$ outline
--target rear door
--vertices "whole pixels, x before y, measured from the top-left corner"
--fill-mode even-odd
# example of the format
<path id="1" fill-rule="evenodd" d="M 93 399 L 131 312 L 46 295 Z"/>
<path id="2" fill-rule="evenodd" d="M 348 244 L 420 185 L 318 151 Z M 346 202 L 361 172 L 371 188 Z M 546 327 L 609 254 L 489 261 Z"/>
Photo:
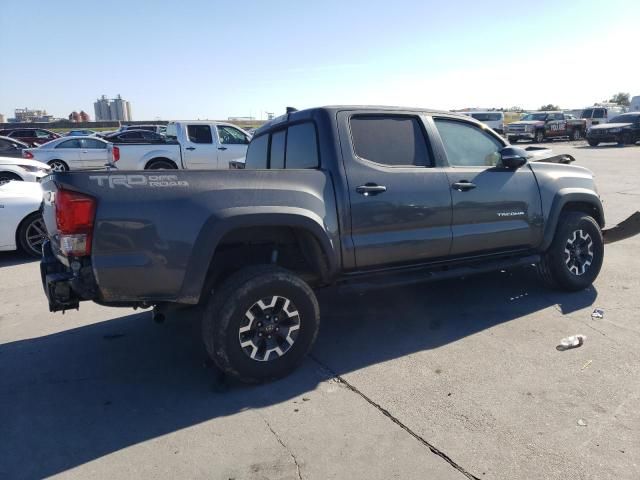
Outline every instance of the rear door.
<path id="1" fill-rule="evenodd" d="M 436 129 L 432 132 L 440 138 L 433 142 L 439 155 L 444 155 L 449 166 L 446 171 L 453 203 L 451 255 L 464 256 L 490 252 L 526 249 L 538 246 L 542 239 L 542 210 L 540 196 L 536 180 L 532 170 L 526 165 L 514 171 L 499 167 L 499 152 L 504 145 L 500 138 L 489 133 L 473 123 L 456 119 L 435 117 L 432 122 Z"/>
<path id="2" fill-rule="evenodd" d="M 109 159 L 107 148 L 107 143 L 101 141 L 97 139 L 84 138 L 80 139 L 81 145 L 80 156 L 83 168 L 99 168 L 105 166 Z"/>
<path id="3" fill-rule="evenodd" d="M 64 161 L 71 169 L 79 169 L 84 167 L 81 157 L 81 150 L 82 146 L 79 138 L 71 138 L 69 139 L 57 144 L 55 148 L 51 150 L 51 154 L 48 155 L 50 161 L 56 159 Z"/>
<path id="4" fill-rule="evenodd" d="M 422 117 L 413 113 L 400 114 L 385 112 L 371 112 L 361 113 L 344 111 L 338 114 L 341 147 L 348 185 L 351 217 L 351 248 L 355 250 L 356 265 L 358 269 L 372 268 L 385 265 L 418 263 L 446 256 L 449 251 L 451 240 L 451 197 L 447 176 L 443 168 L 437 166 L 425 133 L 425 128 Z"/>
<path id="5" fill-rule="evenodd" d="M 219 144 L 218 149 L 218 159 L 220 168 L 227 168 L 230 161 L 244 161 L 250 138 L 237 128 L 227 125 L 218 125 L 216 128 L 218 136 L 218 140 Z"/>
<path id="6" fill-rule="evenodd" d="M 183 160 L 186 169 L 214 169 L 218 168 L 218 159 L 219 151 L 215 132 L 212 132 L 210 124 L 186 124 L 186 139 L 181 143 Z"/>

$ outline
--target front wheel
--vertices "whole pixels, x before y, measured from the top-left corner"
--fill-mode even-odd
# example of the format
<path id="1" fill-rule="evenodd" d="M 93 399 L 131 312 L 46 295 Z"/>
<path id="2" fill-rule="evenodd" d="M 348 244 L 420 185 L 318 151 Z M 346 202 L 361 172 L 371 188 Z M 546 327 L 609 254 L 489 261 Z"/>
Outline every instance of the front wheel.
<path id="1" fill-rule="evenodd" d="M 266 265 L 245 268 L 230 276 L 212 295 L 205 310 L 203 321 L 203 338 L 208 354 L 221 370 L 245 383 L 258 383 L 277 379 L 290 373 L 296 368 L 311 349 L 319 330 L 319 307 L 314 292 L 302 279 L 290 272 L 276 266 Z"/>
<path id="2" fill-rule="evenodd" d="M 544 142 L 545 138 L 545 135 L 543 130 L 537 130 L 535 133 L 534 142 L 536 143 L 540 143 Z"/>
<path id="3" fill-rule="evenodd" d="M 595 140 L 588 140 L 588 144 L 592 147 L 596 147 L 598 146 L 600 142 Z"/>
<path id="4" fill-rule="evenodd" d="M 580 130 L 578 129 L 574 129 L 571 134 L 571 139 L 575 141 L 577 141 L 581 139 L 582 138 L 582 134 Z"/>
<path id="5" fill-rule="evenodd" d="M 42 245 L 47 236 L 46 228 L 44 222 L 40 213 L 36 212 L 26 217 L 21 223 L 17 232 L 17 240 L 18 245 L 23 252 L 33 257 L 40 257 L 42 254 Z"/>
<path id="6" fill-rule="evenodd" d="M 604 244 L 601 230 L 595 219 L 587 214 L 580 212 L 564 212 L 559 218 L 556 233 L 550 246 L 543 256 L 538 268 L 541 277 L 549 286 L 570 291 L 577 291 L 589 287 L 599 274 L 602 265 L 604 254 Z"/>

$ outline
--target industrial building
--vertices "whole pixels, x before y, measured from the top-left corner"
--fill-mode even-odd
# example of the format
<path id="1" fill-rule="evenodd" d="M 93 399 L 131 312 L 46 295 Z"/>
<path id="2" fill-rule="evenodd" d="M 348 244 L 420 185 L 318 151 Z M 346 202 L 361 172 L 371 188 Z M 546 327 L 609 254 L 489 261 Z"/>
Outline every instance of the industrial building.
<path id="1" fill-rule="evenodd" d="M 94 103 L 95 119 L 97 121 L 132 121 L 130 101 L 124 100 L 120 95 L 113 99 L 108 99 L 104 94 Z"/>

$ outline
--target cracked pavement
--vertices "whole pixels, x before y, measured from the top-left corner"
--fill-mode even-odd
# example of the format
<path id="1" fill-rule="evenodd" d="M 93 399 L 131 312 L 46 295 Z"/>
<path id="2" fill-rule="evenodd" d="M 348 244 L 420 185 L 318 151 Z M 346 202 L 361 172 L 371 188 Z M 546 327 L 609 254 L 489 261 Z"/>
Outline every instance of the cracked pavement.
<path id="1" fill-rule="evenodd" d="M 387 479 L 635 479 L 640 478 L 640 384 L 639 376 L 640 236 L 607 245 L 604 268 L 593 289 L 569 295 L 543 289 L 530 269 L 511 270 L 470 278 L 378 291 L 355 297 L 321 294 L 323 324 L 313 355 L 290 377 L 268 385 L 249 387 L 220 383 L 206 361 L 196 313 L 172 317 L 163 325 L 154 325 L 149 313 L 84 304 L 78 312 L 50 315 L 39 282 L 38 265 L 15 254 L 0 254 L 0 439 L 0 479 L 70 478 L 337 479 L 348 478 Z M 594 170 L 610 227 L 640 208 L 635 192 L 640 168 L 640 147 L 582 148 L 584 143 L 553 143 L 554 151 L 574 155 L 578 164 Z M 580 333 L 588 334 L 583 347 L 563 352 L 554 349 L 562 337 Z M 591 319 L 594 307 L 604 309 L 603 319 Z"/>

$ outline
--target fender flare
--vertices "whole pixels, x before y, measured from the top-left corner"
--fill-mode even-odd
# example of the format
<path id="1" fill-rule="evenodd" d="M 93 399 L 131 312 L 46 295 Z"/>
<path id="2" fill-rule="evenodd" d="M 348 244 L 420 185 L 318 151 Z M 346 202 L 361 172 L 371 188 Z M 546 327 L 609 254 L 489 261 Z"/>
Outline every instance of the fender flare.
<path id="1" fill-rule="evenodd" d="M 221 240 L 232 231 L 247 227 L 288 227 L 300 229 L 309 233 L 318 243 L 327 260 L 327 274 L 331 277 L 337 272 L 339 263 L 339 250 L 324 228 L 322 219 L 312 212 L 307 210 L 291 206 L 285 211 L 280 207 L 258 207 L 232 207 L 218 212 L 204 224 L 193 246 L 193 251 L 186 269 L 186 273 L 178 300 L 184 303 L 198 303 L 200 295 L 215 252 Z"/>
<path id="2" fill-rule="evenodd" d="M 604 226 L 604 211 L 599 197 L 594 191 L 580 188 L 566 188 L 558 191 L 553 199 L 544 230 L 542 250 L 546 250 L 551 244 L 556 231 L 561 212 L 566 205 L 570 203 L 580 203 L 588 205 L 594 208 L 598 214 L 596 220 L 602 229 Z"/>

